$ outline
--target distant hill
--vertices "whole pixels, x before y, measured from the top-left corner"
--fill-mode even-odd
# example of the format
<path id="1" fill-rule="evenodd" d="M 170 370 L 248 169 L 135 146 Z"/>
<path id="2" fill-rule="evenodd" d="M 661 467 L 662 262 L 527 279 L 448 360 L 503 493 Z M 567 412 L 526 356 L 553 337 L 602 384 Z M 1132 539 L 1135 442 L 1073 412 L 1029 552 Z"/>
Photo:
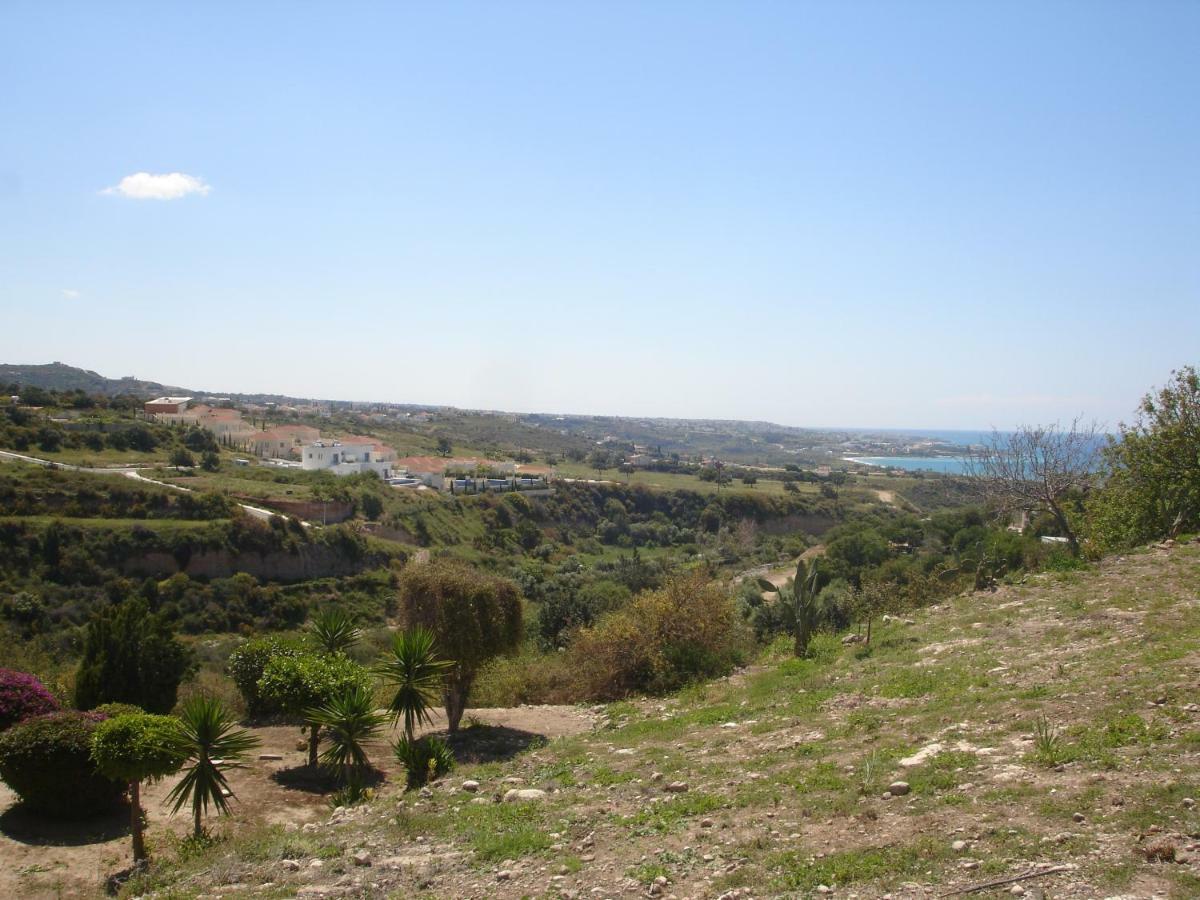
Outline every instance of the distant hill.
<path id="1" fill-rule="evenodd" d="M 191 392 L 176 386 L 168 386 L 157 382 L 143 380 L 130 376 L 118 379 L 107 378 L 95 372 L 67 365 L 57 361 L 49 364 L 0 364 L 0 384 L 12 384 L 56 390 L 78 390 L 115 396 L 123 394 L 147 395 L 186 394 Z"/>

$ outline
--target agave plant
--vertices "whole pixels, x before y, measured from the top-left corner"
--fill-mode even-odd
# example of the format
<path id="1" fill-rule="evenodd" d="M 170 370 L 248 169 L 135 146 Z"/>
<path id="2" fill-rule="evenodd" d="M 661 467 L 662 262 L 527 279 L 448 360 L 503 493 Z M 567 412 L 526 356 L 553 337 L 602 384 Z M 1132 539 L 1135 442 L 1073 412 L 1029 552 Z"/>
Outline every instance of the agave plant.
<path id="1" fill-rule="evenodd" d="M 441 739 L 435 736 L 429 735 L 418 740 L 402 737 L 392 744 L 393 753 L 406 770 L 407 785 L 409 789 L 419 787 L 446 774 L 454 767 L 455 761 L 451 748 Z"/>
<path id="2" fill-rule="evenodd" d="M 332 655 L 346 652 L 359 642 L 361 632 L 350 615 L 337 607 L 329 607 L 314 615 L 309 627 L 309 633 L 311 638 L 321 652 Z"/>
<path id="3" fill-rule="evenodd" d="M 180 716 L 183 745 L 188 755 L 183 778 L 168 795 L 167 802 L 174 801 L 173 813 L 191 803 L 194 820 L 194 836 L 202 835 L 202 815 L 207 814 L 210 802 L 220 815 L 228 812 L 227 796 L 233 796 L 226 779 L 225 772 L 240 765 L 246 755 L 261 744 L 260 740 L 244 729 L 236 728 L 234 718 L 218 699 L 196 694 L 184 704 Z"/>
<path id="4" fill-rule="evenodd" d="M 404 736 L 411 744 L 417 725 L 431 723 L 430 710 L 437 704 L 444 676 L 452 664 L 437 657 L 434 633 L 423 625 L 393 635 L 390 652 L 375 670 L 377 675 L 395 691 L 389 706 L 393 723 L 403 719 Z"/>
<path id="5" fill-rule="evenodd" d="M 306 710 L 304 714 L 306 720 L 323 730 L 327 745 L 320 757 L 320 763 L 343 778 L 361 773 L 370 763 L 363 744 L 377 736 L 387 716 L 375 711 L 373 696 L 369 689 L 359 686 L 334 696 L 323 707 Z"/>

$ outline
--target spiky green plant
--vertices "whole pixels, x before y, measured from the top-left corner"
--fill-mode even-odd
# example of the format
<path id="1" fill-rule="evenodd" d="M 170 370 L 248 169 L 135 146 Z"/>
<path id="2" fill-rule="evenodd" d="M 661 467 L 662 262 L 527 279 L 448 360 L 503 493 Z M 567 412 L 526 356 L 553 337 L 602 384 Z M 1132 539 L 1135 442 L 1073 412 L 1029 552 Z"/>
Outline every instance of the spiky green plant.
<path id="1" fill-rule="evenodd" d="M 262 743 L 248 731 L 235 727 L 235 718 L 217 698 L 196 694 L 185 703 L 180 714 L 182 737 L 188 758 L 184 765 L 185 775 L 167 796 L 167 802 L 174 802 L 173 812 L 177 812 L 185 805 L 191 804 L 194 820 L 194 836 L 198 838 L 203 834 L 202 816 L 207 815 L 210 802 L 220 815 L 229 812 L 228 796 L 234 796 L 226 780 L 226 771 L 240 766 L 246 755 Z"/>
<path id="2" fill-rule="evenodd" d="M 1047 717 L 1045 713 L 1041 713 L 1034 723 L 1034 756 L 1043 764 L 1051 767 L 1060 763 L 1065 755 L 1059 730 Z"/>
<path id="3" fill-rule="evenodd" d="M 314 615 L 308 630 L 311 639 L 320 651 L 327 654 L 344 654 L 357 644 L 361 637 L 361 632 L 350 615 L 337 607 L 328 607 Z"/>
<path id="4" fill-rule="evenodd" d="M 454 767 L 455 761 L 452 750 L 446 742 L 437 737 L 430 735 L 418 740 L 402 737 L 391 745 L 397 760 L 405 767 L 408 789 L 421 786 L 444 775 Z"/>
<path id="5" fill-rule="evenodd" d="M 434 633 L 421 625 L 393 635 L 389 653 L 374 670 L 384 683 L 395 690 L 388 707 L 394 723 L 402 719 L 405 738 L 413 741 L 416 725 L 432 723 L 430 711 L 439 702 L 444 676 L 452 664 L 437 657 Z"/>
<path id="6" fill-rule="evenodd" d="M 820 577 L 815 560 L 810 569 L 802 558 L 798 563 L 796 572 L 792 584 L 792 598 L 794 605 L 794 655 L 803 658 L 807 653 L 809 644 L 819 625 L 821 609 L 818 600 L 821 586 Z M 765 579 L 758 579 L 758 585 L 764 592 L 777 593 L 781 603 L 784 599 L 784 589 L 773 584 Z"/>
<path id="7" fill-rule="evenodd" d="M 360 686 L 335 695 L 323 707 L 306 710 L 304 714 L 307 721 L 323 729 L 328 747 L 320 756 L 321 764 L 344 780 L 355 777 L 368 767 L 369 763 L 364 744 L 377 736 L 387 716 L 375 711 L 372 691 Z"/>

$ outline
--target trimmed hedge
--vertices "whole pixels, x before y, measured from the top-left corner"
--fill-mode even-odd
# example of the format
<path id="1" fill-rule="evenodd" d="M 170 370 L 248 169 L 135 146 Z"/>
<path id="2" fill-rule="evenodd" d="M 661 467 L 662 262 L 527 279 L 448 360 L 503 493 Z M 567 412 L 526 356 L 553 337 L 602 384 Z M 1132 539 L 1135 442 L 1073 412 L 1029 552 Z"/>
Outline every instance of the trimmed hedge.
<path id="1" fill-rule="evenodd" d="M 9 729 L 0 736 L 0 776 L 30 810 L 55 818 L 81 818 L 111 810 L 119 805 L 125 793 L 126 784 L 103 777 L 91 759 L 91 743 L 98 724 L 105 719 L 104 714 L 62 711 L 29 719 Z"/>

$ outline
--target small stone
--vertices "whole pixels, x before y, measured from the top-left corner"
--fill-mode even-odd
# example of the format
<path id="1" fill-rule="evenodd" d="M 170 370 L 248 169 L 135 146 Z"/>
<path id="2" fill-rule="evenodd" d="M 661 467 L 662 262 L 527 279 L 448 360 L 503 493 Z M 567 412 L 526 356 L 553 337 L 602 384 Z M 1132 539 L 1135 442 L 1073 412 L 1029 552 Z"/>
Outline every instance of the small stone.
<path id="1" fill-rule="evenodd" d="M 665 887 L 668 883 L 668 879 L 664 876 L 660 875 L 655 878 L 653 883 L 661 887 Z"/>
<path id="2" fill-rule="evenodd" d="M 1085 816 L 1079 812 L 1074 813 L 1072 818 L 1075 823 L 1083 823 L 1085 820 Z"/>
<path id="3" fill-rule="evenodd" d="M 819 894 L 825 895 L 833 893 L 833 889 L 828 886 L 823 884 L 819 884 L 816 889 L 816 892 Z"/>
<path id="4" fill-rule="evenodd" d="M 893 798 L 893 794 L 889 791 L 885 791 L 881 796 L 883 800 L 889 800 Z"/>
<path id="5" fill-rule="evenodd" d="M 650 777 L 650 781 L 657 782 L 662 781 L 664 777 L 663 773 L 659 772 L 653 772 Z"/>
<path id="6" fill-rule="evenodd" d="M 952 849 L 957 852 L 965 851 L 968 847 L 967 841 L 959 839 L 961 840 L 955 840 L 952 844 Z"/>
<path id="7" fill-rule="evenodd" d="M 911 789 L 909 783 L 902 781 L 896 781 L 889 785 L 888 791 L 894 796 L 903 796 L 908 794 Z"/>
<path id="8" fill-rule="evenodd" d="M 665 786 L 664 790 L 671 793 L 681 793 L 686 792 L 690 789 L 688 783 L 681 781 L 674 781 Z"/>
<path id="9" fill-rule="evenodd" d="M 480 787 L 480 783 L 475 780 L 467 780 L 461 783 L 461 788 L 463 791 L 473 793 L 478 791 Z"/>
<path id="10" fill-rule="evenodd" d="M 311 869 L 319 869 L 324 867 L 324 862 L 320 859 L 315 858 L 309 861 L 308 867 Z"/>
<path id="11" fill-rule="evenodd" d="M 1015 884 L 1010 887 L 1009 891 L 1010 895 L 1019 896 L 1023 895 L 1025 892 L 1024 886 L 1017 884 Z"/>
<path id="12" fill-rule="evenodd" d="M 310 822 L 303 825 L 302 830 L 305 833 L 313 833 L 319 830 L 320 826 L 315 823 Z"/>
<path id="13" fill-rule="evenodd" d="M 1193 798 L 1189 797 L 1185 797 L 1181 802 L 1185 809 L 1190 809 L 1195 808 L 1196 802 Z"/>
<path id="14" fill-rule="evenodd" d="M 496 873 L 496 879 L 499 881 L 509 881 L 512 877 L 512 871 L 506 870 L 501 870 Z"/>
<path id="15" fill-rule="evenodd" d="M 284 859 L 282 862 L 282 867 L 288 871 L 298 871 L 300 868 L 300 864 L 297 860 L 291 859 Z"/>
<path id="16" fill-rule="evenodd" d="M 259 761 L 281 761 L 284 757 L 280 754 L 264 753 L 258 756 Z"/>
<path id="17" fill-rule="evenodd" d="M 354 853 L 352 858 L 355 866 L 362 867 L 368 867 L 372 865 L 372 858 L 370 852 L 366 850 L 361 850 L 355 853 Z"/>
<path id="18" fill-rule="evenodd" d="M 525 789 L 511 789 L 504 794 L 503 801 L 507 803 L 542 800 L 547 796 L 546 791 L 539 789 L 527 788 Z"/>
<path id="19" fill-rule="evenodd" d="M 960 867 L 965 870 L 974 870 L 979 868 L 980 864 L 977 860 L 962 860 L 960 863 Z"/>
<path id="20" fill-rule="evenodd" d="M 699 823 L 701 828 L 710 828 L 714 827 L 714 820 L 710 818 L 705 818 Z"/>

